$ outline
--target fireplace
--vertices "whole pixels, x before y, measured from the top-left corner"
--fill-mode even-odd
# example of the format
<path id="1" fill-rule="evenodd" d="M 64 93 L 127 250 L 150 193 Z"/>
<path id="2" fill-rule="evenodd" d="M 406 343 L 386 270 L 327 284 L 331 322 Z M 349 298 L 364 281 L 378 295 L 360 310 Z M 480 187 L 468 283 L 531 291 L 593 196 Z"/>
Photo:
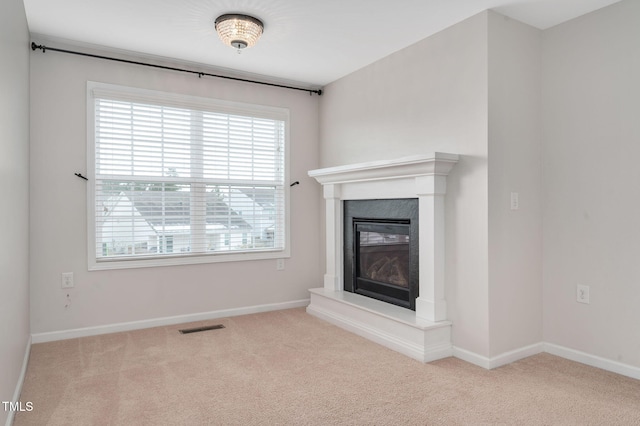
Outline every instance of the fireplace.
<path id="1" fill-rule="evenodd" d="M 384 160 L 312 170 L 308 174 L 322 184 L 325 203 L 326 233 L 326 270 L 323 287 L 310 289 L 310 301 L 307 312 L 341 327 L 424 362 L 452 355 L 451 323 L 448 319 L 445 299 L 444 248 L 444 230 L 446 179 L 459 157 L 453 154 L 433 153 L 391 160 Z"/>
<path id="2" fill-rule="evenodd" d="M 418 281 L 419 266 L 418 239 L 418 199 L 385 199 L 381 200 L 344 200 L 344 291 L 355 293 L 414 310 L 419 288 Z"/>

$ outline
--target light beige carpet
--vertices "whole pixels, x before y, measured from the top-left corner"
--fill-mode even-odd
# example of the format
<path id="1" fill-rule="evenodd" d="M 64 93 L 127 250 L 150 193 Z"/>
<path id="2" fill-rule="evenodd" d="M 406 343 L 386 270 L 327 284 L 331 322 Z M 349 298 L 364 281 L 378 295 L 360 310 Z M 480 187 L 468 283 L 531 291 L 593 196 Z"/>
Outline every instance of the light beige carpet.
<path id="1" fill-rule="evenodd" d="M 640 381 L 635 380 L 545 354 L 540 354 L 492 371 L 485 370 L 454 358 L 423 364 L 338 328 L 309 315 L 301 308 L 190 324 L 188 326 L 221 323 L 227 328 L 186 335 L 177 332 L 186 325 L 165 327 L 33 345 L 21 399 L 33 403 L 34 411 L 17 413 L 14 425 L 444 425 L 640 425 Z"/>

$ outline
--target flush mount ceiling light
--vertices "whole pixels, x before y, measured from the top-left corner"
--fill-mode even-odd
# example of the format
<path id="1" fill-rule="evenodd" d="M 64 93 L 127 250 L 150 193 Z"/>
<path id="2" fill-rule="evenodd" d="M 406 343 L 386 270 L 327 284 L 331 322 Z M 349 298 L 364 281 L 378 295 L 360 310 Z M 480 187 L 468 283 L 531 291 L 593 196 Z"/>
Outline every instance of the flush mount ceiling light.
<path id="1" fill-rule="evenodd" d="M 250 16 L 239 14 L 225 14 L 218 17 L 215 21 L 215 27 L 221 40 L 227 45 L 239 50 L 254 46 L 263 32 L 264 24 L 258 19 Z"/>

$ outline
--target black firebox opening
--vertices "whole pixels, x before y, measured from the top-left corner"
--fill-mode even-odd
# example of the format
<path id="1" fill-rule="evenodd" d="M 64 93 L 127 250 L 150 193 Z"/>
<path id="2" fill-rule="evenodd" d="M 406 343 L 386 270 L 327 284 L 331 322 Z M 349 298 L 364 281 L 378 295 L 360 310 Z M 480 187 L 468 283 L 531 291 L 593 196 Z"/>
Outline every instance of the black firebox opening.
<path id="1" fill-rule="evenodd" d="M 344 246 L 345 259 L 344 290 L 370 297 L 410 309 L 415 310 L 415 300 L 418 296 L 418 199 L 388 199 L 386 200 L 367 200 L 345 201 Z"/>

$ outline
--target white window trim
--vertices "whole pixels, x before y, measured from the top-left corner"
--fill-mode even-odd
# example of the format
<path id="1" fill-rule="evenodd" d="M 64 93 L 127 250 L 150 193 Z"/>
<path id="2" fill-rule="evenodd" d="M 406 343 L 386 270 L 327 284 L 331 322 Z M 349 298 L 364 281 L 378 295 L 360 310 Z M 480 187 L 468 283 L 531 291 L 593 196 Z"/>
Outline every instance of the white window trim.
<path id="1" fill-rule="evenodd" d="M 88 81 L 87 86 L 87 178 L 87 219 L 88 271 L 153 267 L 270 259 L 290 258 L 290 186 L 286 183 L 290 182 L 290 135 L 289 110 L 285 108 L 250 104 L 156 91 Z M 250 114 L 256 117 L 284 120 L 285 124 L 284 224 L 284 249 L 268 249 L 246 252 L 194 254 L 130 259 L 96 259 L 95 210 L 95 105 L 94 98 L 95 94 L 108 95 L 114 99 L 144 101 L 180 107 L 220 110 L 230 113 Z"/>

